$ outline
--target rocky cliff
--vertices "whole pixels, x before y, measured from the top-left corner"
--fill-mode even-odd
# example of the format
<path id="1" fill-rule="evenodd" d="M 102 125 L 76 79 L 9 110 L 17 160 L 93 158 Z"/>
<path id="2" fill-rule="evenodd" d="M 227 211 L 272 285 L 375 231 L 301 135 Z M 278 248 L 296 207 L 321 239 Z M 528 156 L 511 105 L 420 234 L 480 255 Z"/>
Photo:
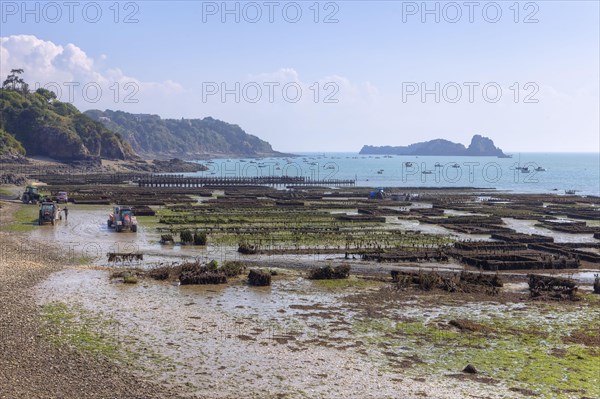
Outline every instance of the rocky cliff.
<path id="1" fill-rule="evenodd" d="M 73 105 L 57 101 L 55 95 L 47 90 L 39 89 L 34 92 L 20 90 L 0 89 L 0 128 L 3 132 L 4 138 L 0 144 L 16 148 L 14 142 L 18 143 L 28 156 L 43 156 L 62 161 L 97 161 L 101 158 L 106 159 L 124 160 L 137 158 L 130 145 L 117 134 L 107 129 L 100 123 L 93 120 L 80 112 Z M 0 153 L 5 152 L 0 148 Z"/>

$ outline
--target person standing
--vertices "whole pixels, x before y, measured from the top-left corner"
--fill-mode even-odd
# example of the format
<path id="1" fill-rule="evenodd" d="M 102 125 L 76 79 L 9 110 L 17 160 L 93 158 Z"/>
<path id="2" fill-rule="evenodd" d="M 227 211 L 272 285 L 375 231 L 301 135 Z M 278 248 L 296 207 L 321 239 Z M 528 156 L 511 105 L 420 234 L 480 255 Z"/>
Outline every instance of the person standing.
<path id="1" fill-rule="evenodd" d="M 67 221 L 68 215 L 68 208 L 66 204 L 63 209 L 65 218 L 65 221 Z"/>

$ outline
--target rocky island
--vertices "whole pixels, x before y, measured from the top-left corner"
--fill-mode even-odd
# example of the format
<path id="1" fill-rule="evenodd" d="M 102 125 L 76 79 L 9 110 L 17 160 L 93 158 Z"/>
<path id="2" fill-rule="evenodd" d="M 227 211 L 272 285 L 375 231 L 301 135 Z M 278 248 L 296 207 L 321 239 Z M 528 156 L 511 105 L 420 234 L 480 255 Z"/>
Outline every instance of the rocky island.
<path id="1" fill-rule="evenodd" d="M 502 158 L 509 157 L 500 148 L 496 147 L 491 139 L 480 135 L 474 135 L 468 148 L 462 144 L 443 139 L 436 139 L 424 142 L 417 143 L 406 146 L 372 146 L 366 145 L 361 149 L 360 154 L 367 155 L 400 155 L 423 156 L 493 156 Z"/>

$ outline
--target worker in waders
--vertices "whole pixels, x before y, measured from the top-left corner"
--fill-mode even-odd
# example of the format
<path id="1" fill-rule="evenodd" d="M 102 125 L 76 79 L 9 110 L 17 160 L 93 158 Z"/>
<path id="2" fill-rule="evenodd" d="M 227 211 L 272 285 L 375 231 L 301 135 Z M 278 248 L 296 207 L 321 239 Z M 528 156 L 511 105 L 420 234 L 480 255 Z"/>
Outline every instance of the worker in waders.
<path id="1" fill-rule="evenodd" d="M 65 219 L 65 221 L 67 221 L 68 215 L 68 209 L 66 205 L 65 204 L 64 210 L 63 208 Z"/>

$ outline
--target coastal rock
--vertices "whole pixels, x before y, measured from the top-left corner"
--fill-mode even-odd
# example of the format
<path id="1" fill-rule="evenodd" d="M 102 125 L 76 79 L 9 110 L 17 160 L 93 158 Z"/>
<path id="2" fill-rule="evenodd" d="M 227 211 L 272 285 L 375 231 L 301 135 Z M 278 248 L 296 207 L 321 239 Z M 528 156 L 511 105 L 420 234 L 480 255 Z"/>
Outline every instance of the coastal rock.
<path id="1" fill-rule="evenodd" d="M 506 155 L 500 149 L 495 146 L 493 141 L 489 138 L 478 135 L 474 135 L 469 146 L 466 150 L 466 155 L 471 156 L 493 156 L 502 157 Z"/>

